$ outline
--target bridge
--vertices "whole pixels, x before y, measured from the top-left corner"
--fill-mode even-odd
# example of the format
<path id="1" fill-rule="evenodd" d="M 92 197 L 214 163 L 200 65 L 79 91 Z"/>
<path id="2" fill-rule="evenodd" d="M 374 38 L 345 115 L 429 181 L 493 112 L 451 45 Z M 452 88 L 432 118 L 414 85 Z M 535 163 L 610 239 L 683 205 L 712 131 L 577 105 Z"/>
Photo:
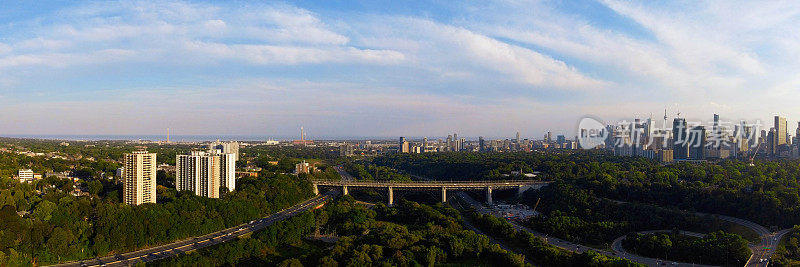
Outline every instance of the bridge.
<path id="1" fill-rule="evenodd" d="M 518 195 L 529 189 L 538 189 L 550 183 L 549 181 L 516 180 L 492 181 L 419 181 L 407 182 L 385 181 L 364 181 L 342 180 L 311 180 L 315 194 L 319 194 L 319 186 L 342 188 L 343 195 L 347 195 L 349 188 L 386 188 L 388 192 L 388 204 L 393 206 L 393 191 L 396 189 L 428 189 L 441 190 L 442 202 L 446 202 L 447 196 L 447 190 L 486 190 L 486 195 L 487 203 L 492 204 L 492 193 L 493 189 L 517 189 Z"/>

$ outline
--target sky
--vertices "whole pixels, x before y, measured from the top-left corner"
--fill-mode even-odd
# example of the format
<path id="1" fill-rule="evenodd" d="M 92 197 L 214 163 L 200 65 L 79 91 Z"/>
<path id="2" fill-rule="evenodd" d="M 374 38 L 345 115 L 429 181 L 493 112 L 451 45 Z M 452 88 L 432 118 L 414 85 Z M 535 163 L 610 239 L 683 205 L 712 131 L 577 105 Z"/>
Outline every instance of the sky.
<path id="1" fill-rule="evenodd" d="M 514 1 L 303 1 L 281 2 L 247 1 L 45 1 L 0 0 L 0 135 L 30 135 L 153 134 L 200 135 L 294 136 L 302 125 L 310 138 L 373 136 L 444 136 L 454 132 L 462 136 L 510 137 L 519 131 L 523 138 L 540 138 L 546 131 L 573 136 L 580 117 L 593 116 L 609 123 L 617 120 L 650 117 L 662 121 L 665 107 L 671 120 L 679 112 L 690 121 L 709 122 L 715 112 L 725 121 L 760 120 L 768 125 L 775 114 L 789 118 L 790 132 L 800 117 L 799 97 L 800 79 L 800 1 Z"/>

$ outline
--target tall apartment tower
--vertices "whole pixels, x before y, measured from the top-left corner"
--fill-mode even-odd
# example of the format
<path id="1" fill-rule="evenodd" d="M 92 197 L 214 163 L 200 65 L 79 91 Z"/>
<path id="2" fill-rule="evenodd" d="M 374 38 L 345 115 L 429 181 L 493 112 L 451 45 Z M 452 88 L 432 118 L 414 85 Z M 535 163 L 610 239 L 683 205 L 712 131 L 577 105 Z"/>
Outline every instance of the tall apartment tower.
<path id="1" fill-rule="evenodd" d="M 130 205 L 138 205 L 146 203 L 156 203 L 156 153 L 149 153 L 146 151 L 138 151 L 131 153 L 125 153 L 124 158 L 123 189 L 123 202 Z"/>
<path id="2" fill-rule="evenodd" d="M 202 151 L 194 151 L 189 155 L 177 155 L 176 160 L 176 190 L 181 191 L 187 190 L 194 192 L 196 195 L 211 198 L 219 198 L 220 178 L 221 171 L 220 156 Z M 233 154 L 228 154 L 232 158 Z"/>
<path id="3" fill-rule="evenodd" d="M 239 152 L 239 143 L 235 141 L 227 142 L 220 142 L 219 140 L 210 144 L 209 143 L 208 149 L 213 151 L 214 150 L 218 150 L 222 153 L 227 154 L 235 154 L 235 160 L 238 160 Z"/>

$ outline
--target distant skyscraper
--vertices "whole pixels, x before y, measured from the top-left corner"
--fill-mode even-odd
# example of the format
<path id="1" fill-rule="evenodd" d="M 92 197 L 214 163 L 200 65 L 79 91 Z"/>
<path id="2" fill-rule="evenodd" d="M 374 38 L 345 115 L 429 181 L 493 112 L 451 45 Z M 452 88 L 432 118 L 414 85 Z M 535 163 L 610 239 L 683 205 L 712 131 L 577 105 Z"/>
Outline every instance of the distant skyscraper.
<path id="1" fill-rule="evenodd" d="M 518 132 L 516 132 L 516 143 L 519 144 L 520 142 L 520 133 Z"/>
<path id="2" fill-rule="evenodd" d="M 800 137 L 800 122 L 798 122 L 798 126 L 797 127 L 795 136 L 798 137 Z"/>
<path id="3" fill-rule="evenodd" d="M 486 150 L 485 144 L 485 140 L 483 136 L 479 136 L 479 151 L 482 152 Z"/>
<path id="4" fill-rule="evenodd" d="M 453 141 L 453 137 L 452 135 L 448 135 L 446 142 L 446 144 L 447 150 L 452 151 L 453 146 L 452 141 Z"/>
<path id="5" fill-rule="evenodd" d="M 721 126 L 719 124 L 719 115 L 717 114 L 713 114 L 713 119 L 712 132 L 714 137 L 715 135 L 715 138 L 723 138 Z M 721 148 L 721 142 L 715 142 L 711 145 L 713 145 L 712 149 L 720 150 Z"/>
<path id="6" fill-rule="evenodd" d="M 146 203 L 156 203 L 156 153 L 149 153 L 145 151 L 138 151 L 131 153 L 126 153 L 124 156 L 123 194 L 123 202 L 132 205 L 138 205 Z"/>
<path id="7" fill-rule="evenodd" d="M 546 137 L 546 142 L 551 143 L 552 141 L 552 132 L 549 132 L 548 130 Z"/>
<path id="8" fill-rule="evenodd" d="M 400 137 L 399 149 L 401 153 L 410 153 L 411 150 L 409 142 L 406 141 L 405 137 Z"/>
<path id="9" fill-rule="evenodd" d="M 765 142 L 767 145 L 767 150 L 769 154 L 774 155 L 776 150 L 776 143 L 775 139 L 776 132 L 774 127 L 770 129 L 768 133 Z"/>
<path id="10" fill-rule="evenodd" d="M 689 159 L 701 160 L 706 158 L 705 152 L 706 142 L 706 135 L 704 126 L 696 126 L 691 128 L 688 135 L 688 142 L 687 144 L 689 148 Z"/>
<path id="11" fill-rule="evenodd" d="M 687 125 L 685 119 L 681 118 L 674 118 L 673 123 L 673 156 L 675 160 L 682 159 L 688 159 L 689 155 L 689 147 L 687 144 L 688 140 L 688 133 Z"/>
<path id="12" fill-rule="evenodd" d="M 782 145 L 787 145 L 788 136 L 787 119 L 779 116 L 774 116 L 774 124 L 775 134 L 773 138 L 773 142 L 772 151 L 773 154 L 778 154 L 780 149 Z"/>
<path id="13" fill-rule="evenodd" d="M 557 138 L 557 143 L 562 144 L 566 142 L 566 137 L 563 135 L 558 135 Z"/>
<path id="14" fill-rule="evenodd" d="M 201 151 L 194 151 L 189 155 L 177 155 L 176 160 L 176 190 L 181 191 L 187 190 L 194 192 L 196 195 L 211 198 L 219 198 L 220 176 L 220 156 Z"/>
<path id="15" fill-rule="evenodd" d="M 425 137 L 424 136 L 423 141 L 421 148 L 421 152 L 423 153 L 427 152 L 428 139 L 429 138 Z"/>
<path id="16" fill-rule="evenodd" d="M 453 137 L 453 147 L 450 149 L 453 151 L 459 151 L 460 146 L 459 142 L 460 143 L 459 139 L 456 132 L 455 134 L 454 132 Z"/>

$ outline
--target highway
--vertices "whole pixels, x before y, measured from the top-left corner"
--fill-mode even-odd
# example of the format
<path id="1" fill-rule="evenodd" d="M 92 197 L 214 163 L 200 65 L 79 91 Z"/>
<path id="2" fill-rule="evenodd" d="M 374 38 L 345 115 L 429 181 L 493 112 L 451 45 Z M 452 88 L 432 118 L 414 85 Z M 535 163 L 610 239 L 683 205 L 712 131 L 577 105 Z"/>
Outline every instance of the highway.
<path id="1" fill-rule="evenodd" d="M 723 215 L 695 212 L 695 214 L 713 216 L 719 219 L 741 225 L 752 230 L 760 237 L 760 244 L 753 244 L 749 246 L 752 254 L 745 266 L 746 267 L 754 267 L 759 266 L 764 267 L 768 266 L 771 258 L 784 235 L 791 231 L 791 228 L 781 230 L 777 232 L 771 232 L 765 227 L 751 221 L 734 217 Z M 616 200 L 610 200 L 619 203 L 625 203 L 627 202 Z"/>
<path id="2" fill-rule="evenodd" d="M 524 255 L 524 254 L 514 250 L 503 243 L 500 242 L 495 239 L 489 235 L 484 234 L 482 231 L 470 223 L 468 220 L 464 219 L 463 221 L 463 225 L 470 230 L 480 235 L 486 236 L 491 243 L 499 245 L 502 249 L 519 254 Z M 535 263 L 531 261 L 531 259 L 525 256 L 524 260 L 528 263 L 535 266 Z M 454 202 L 458 204 L 457 205 L 461 206 L 461 203 L 458 202 Z M 463 192 L 460 193 L 463 194 Z M 463 196 L 462 199 L 464 199 Z"/>
<path id="3" fill-rule="evenodd" d="M 344 181 L 353 181 L 355 180 L 353 176 L 348 173 L 344 170 L 342 165 L 338 165 L 334 167 L 335 169 L 341 177 L 341 180 Z"/>
<path id="4" fill-rule="evenodd" d="M 526 231 L 544 239 L 548 243 L 557 247 L 574 252 L 581 253 L 591 250 L 605 255 L 616 256 L 614 253 L 589 247 L 583 246 L 553 237 L 549 237 L 548 235 L 535 231 L 523 226 L 512 220 L 508 220 L 517 231 Z M 471 205 L 478 212 L 482 214 L 486 214 L 490 212 L 481 204 L 464 192 L 458 192 L 456 195 Z"/>
<path id="5" fill-rule="evenodd" d="M 748 262 L 745 266 L 760 266 L 767 267 L 770 259 L 781 240 L 785 234 L 789 233 L 792 229 L 784 229 L 774 233 L 768 233 L 761 235 L 761 244 L 754 246 L 749 247 L 753 252 L 753 254 Z"/>
<path id="6" fill-rule="evenodd" d="M 562 240 L 530 229 L 521 225 L 517 221 L 508 220 L 518 231 L 526 231 L 544 239 L 548 244 L 574 252 L 581 253 L 591 250 L 604 255 L 620 257 L 650 266 L 668 265 L 673 266 L 704 266 L 697 264 L 674 262 L 644 257 L 626 252 L 621 246 L 621 240 L 624 236 L 619 238 L 612 243 L 612 248 L 613 252 L 592 248 Z M 771 257 L 783 236 L 788 233 L 791 229 L 784 229 L 775 233 L 771 233 L 767 228 L 750 221 L 738 218 L 728 216 L 702 213 L 696 213 L 699 215 L 711 215 L 723 220 L 744 226 L 756 232 L 761 238 L 761 244 L 749 246 L 753 254 L 744 267 L 756 266 L 767 267 Z M 467 193 L 460 192 L 456 194 L 475 208 L 479 212 L 484 214 L 489 212 L 482 204 L 474 200 Z M 762 261 L 759 259 L 767 259 Z"/>
<path id="7" fill-rule="evenodd" d="M 722 215 L 718 215 L 702 213 L 697 213 L 703 215 L 710 215 L 718 217 L 720 219 L 742 225 L 754 231 L 759 235 L 761 243 L 749 246 L 753 254 L 745 265 L 747 267 L 763 266 L 764 267 L 768 266 L 771 257 L 784 235 L 788 233 L 791 229 L 784 229 L 777 232 L 771 232 L 766 228 L 760 225 L 750 221 L 738 218 Z"/>
<path id="8" fill-rule="evenodd" d="M 148 262 L 162 259 L 210 246 L 215 245 L 235 239 L 240 236 L 260 230 L 279 221 L 292 217 L 310 209 L 317 207 L 334 198 L 338 193 L 338 191 L 333 190 L 324 194 L 316 196 L 306 201 L 280 211 L 267 217 L 205 235 L 175 242 L 163 245 L 139 250 L 122 254 L 118 254 L 105 257 L 71 262 L 62 264 L 52 265 L 57 267 L 98 266 L 128 266 L 136 264 L 138 262 Z"/>

